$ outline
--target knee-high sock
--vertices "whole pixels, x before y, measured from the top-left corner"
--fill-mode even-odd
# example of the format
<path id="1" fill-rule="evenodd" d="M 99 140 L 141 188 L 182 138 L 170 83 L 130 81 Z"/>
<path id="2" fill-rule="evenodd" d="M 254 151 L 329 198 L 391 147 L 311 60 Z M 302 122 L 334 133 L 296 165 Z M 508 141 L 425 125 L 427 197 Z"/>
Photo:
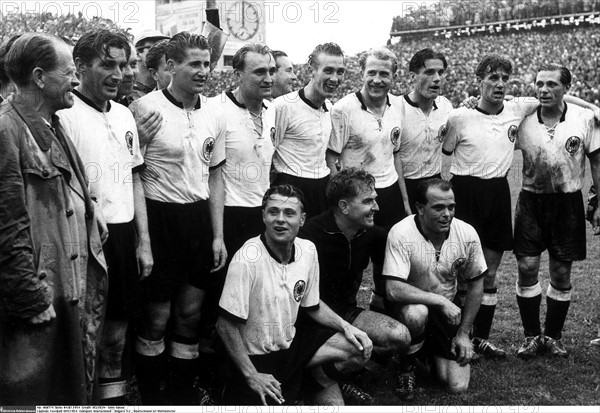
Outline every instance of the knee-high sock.
<path id="1" fill-rule="evenodd" d="M 562 332 L 570 304 L 571 294 L 571 286 L 567 289 L 558 289 L 551 284 L 548 287 L 546 296 L 547 310 L 545 324 L 545 335 L 559 340 L 562 336 Z"/>
<path id="2" fill-rule="evenodd" d="M 114 406 L 125 405 L 126 403 L 125 397 L 127 393 L 126 382 L 122 377 L 116 378 L 99 378 L 99 392 L 100 404 L 105 405 L 110 405 Z"/>
<path id="3" fill-rule="evenodd" d="M 172 403 L 176 405 L 191 405 L 196 403 L 194 392 L 194 381 L 197 374 L 198 367 L 197 363 L 199 355 L 198 346 L 198 339 L 185 337 L 178 335 L 171 336 L 168 350 L 171 369 L 171 378 L 169 388 Z"/>
<path id="4" fill-rule="evenodd" d="M 138 386 L 142 401 L 146 405 L 161 405 L 164 401 L 161 397 L 160 389 L 162 381 L 166 380 L 168 371 L 167 359 L 165 349 L 164 339 L 155 341 L 147 340 L 138 336 L 135 345 L 134 364 L 135 374 L 137 378 Z"/>
<path id="5" fill-rule="evenodd" d="M 531 337 L 541 335 L 540 315 L 541 293 L 542 291 L 539 282 L 531 286 L 520 286 L 517 281 L 516 286 L 516 296 L 524 331 L 525 337 Z"/>
<path id="6" fill-rule="evenodd" d="M 496 307 L 497 303 L 497 288 L 491 288 L 489 289 L 484 289 L 483 300 L 473 324 L 473 336 L 482 339 L 488 339 L 490 332 Z"/>

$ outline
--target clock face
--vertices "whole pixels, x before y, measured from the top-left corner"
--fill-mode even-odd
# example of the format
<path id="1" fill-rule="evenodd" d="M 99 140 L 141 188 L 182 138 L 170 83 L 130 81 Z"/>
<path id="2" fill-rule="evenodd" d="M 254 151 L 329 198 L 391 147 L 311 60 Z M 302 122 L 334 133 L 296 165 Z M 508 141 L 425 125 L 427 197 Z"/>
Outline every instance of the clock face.
<path id="1" fill-rule="evenodd" d="M 254 5 L 245 1 L 236 4 L 229 10 L 226 21 L 229 31 L 237 38 L 241 40 L 249 40 L 258 32 L 259 26 L 259 12 Z"/>

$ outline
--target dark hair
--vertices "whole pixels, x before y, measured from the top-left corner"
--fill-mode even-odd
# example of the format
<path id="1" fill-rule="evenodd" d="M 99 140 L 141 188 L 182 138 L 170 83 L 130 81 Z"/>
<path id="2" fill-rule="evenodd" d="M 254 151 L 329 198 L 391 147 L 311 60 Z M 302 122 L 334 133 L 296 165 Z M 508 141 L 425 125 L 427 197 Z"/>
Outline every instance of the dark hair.
<path id="1" fill-rule="evenodd" d="M 11 81 L 5 68 L 5 64 L 6 56 L 11 48 L 13 43 L 23 35 L 18 34 L 11 37 L 4 43 L 0 47 L 0 84 L 8 83 Z"/>
<path id="2" fill-rule="evenodd" d="M 359 58 L 359 64 L 363 72 L 364 72 L 366 65 L 367 60 L 369 56 L 374 56 L 377 60 L 390 61 L 392 65 L 392 75 L 396 73 L 398 69 L 398 60 L 396 54 L 387 48 L 383 47 L 379 48 L 372 49 L 367 52 L 361 54 Z"/>
<path id="3" fill-rule="evenodd" d="M 276 68 L 279 69 L 279 64 L 277 64 L 277 59 L 281 57 L 288 57 L 288 56 L 285 52 L 278 50 L 272 50 L 271 53 L 274 59 L 276 64 Z"/>
<path id="4" fill-rule="evenodd" d="M 207 50 L 211 55 L 212 49 L 208 41 L 204 36 L 185 31 L 175 34 L 168 42 L 165 49 L 165 54 L 166 60 L 172 60 L 177 63 L 181 63 L 187 58 L 189 49 L 194 49 Z"/>
<path id="5" fill-rule="evenodd" d="M 487 74 L 495 71 L 499 69 L 503 70 L 508 74 L 512 74 L 512 66 L 511 62 L 507 59 L 499 55 L 494 54 L 484 56 L 484 57 L 478 65 L 475 73 L 479 78 L 484 79 Z"/>
<path id="6" fill-rule="evenodd" d="M 28 85 L 33 69 L 39 67 L 47 71 L 55 69 L 57 65 L 57 60 L 56 45 L 62 43 L 61 39 L 51 34 L 34 32 L 36 33 L 27 33 L 14 40 L 13 44 L 8 46 L 9 50 L 4 57 L 4 67 L 9 78 L 18 86 L 24 86 Z"/>
<path id="7" fill-rule="evenodd" d="M 146 55 L 145 63 L 147 68 L 150 69 L 158 70 L 161 61 L 166 62 L 166 47 L 169 41 L 168 39 L 164 39 L 151 46 Z"/>
<path id="8" fill-rule="evenodd" d="M 356 168 L 348 168 L 341 171 L 332 178 L 330 180 L 327 185 L 326 192 L 327 202 L 331 208 L 337 208 L 339 200 L 353 198 L 357 196 L 365 186 L 374 187 L 375 183 L 375 178 L 365 170 Z"/>
<path id="9" fill-rule="evenodd" d="M 301 190 L 294 186 L 287 184 L 282 185 L 273 186 L 268 189 L 263 197 L 262 201 L 262 205 L 261 209 L 264 211 L 268 202 L 269 198 L 273 195 L 279 195 L 284 197 L 293 198 L 297 198 L 300 202 L 301 212 L 304 212 L 305 199 L 303 194 Z"/>
<path id="10" fill-rule="evenodd" d="M 563 86 L 570 87 L 572 79 L 571 71 L 565 66 L 557 64 L 551 63 L 549 64 L 542 64 L 538 69 L 537 73 L 544 71 L 560 71 L 560 81 Z"/>
<path id="11" fill-rule="evenodd" d="M 413 55 L 409 63 L 409 71 L 413 73 L 418 73 L 420 69 L 425 67 L 426 60 L 437 59 L 443 61 L 444 70 L 447 69 L 448 64 L 446 59 L 444 55 L 440 52 L 436 52 L 430 48 L 426 48 L 419 51 Z"/>
<path id="12" fill-rule="evenodd" d="M 436 187 L 445 192 L 453 190 L 452 182 L 438 178 L 431 178 L 421 181 L 417 186 L 415 192 L 415 203 L 419 203 L 423 205 L 426 205 L 428 201 L 427 197 L 427 193 L 429 188 Z"/>
<path id="13" fill-rule="evenodd" d="M 247 54 L 251 52 L 256 53 L 263 55 L 272 54 L 270 49 L 268 46 L 255 43 L 248 43 L 238 49 L 233 57 L 232 62 L 232 66 L 234 70 L 243 71 L 245 67 L 245 59 Z"/>
<path id="14" fill-rule="evenodd" d="M 316 46 L 312 53 L 308 56 L 308 63 L 310 67 L 314 64 L 318 64 L 317 59 L 318 55 L 322 53 L 333 56 L 339 56 L 344 57 L 344 54 L 341 48 L 338 44 L 332 42 L 321 44 Z"/>
<path id="15" fill-rule="evenodd" d="M 86 65 L 91 65 L 95 58 L 110 57 L 110 48 L 124 49 L 126 55 L 126 59 L 129 60 L 132 52 L 128 38 L 122 33 L 115 30 L 101 29 L 97 29 L 86 33 L 77 41 L 73 50 L 73 56 L 74 60 L 78 58 Z"/>

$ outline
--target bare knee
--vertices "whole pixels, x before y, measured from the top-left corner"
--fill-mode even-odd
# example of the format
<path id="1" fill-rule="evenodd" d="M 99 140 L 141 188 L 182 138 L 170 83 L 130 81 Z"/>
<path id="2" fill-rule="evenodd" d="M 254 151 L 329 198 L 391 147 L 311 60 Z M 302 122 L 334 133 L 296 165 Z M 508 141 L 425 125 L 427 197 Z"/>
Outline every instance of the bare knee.
<path id="1" fill-rule="evenodd" d="M 428 317 L 428 310 L 427 306 L 419 304 L 412 305 L 407 305 L 402 308 L 400 315 L 400 319 L 409 331 L 411 336 L 416 336 L 422 334 L 426 325 Z"/>
<path id="2" fill-rule="evenodd" d="M 455 383 L 448 383 L 447 388 L 448 392 L 452 393 L 453 394 L 458 394 L 465 393 L 468 389 L 468 382 L 459 382 Z"/>
<path id="3" fill-rule="evenodd" d="M 386 331 L 387 333 L 385 340 L 382 347 L 384 347 L 384 351 L 391 354 L 398 353 L 405 353 L 408 349 L 410 345 L 411 341 L 411 335 L 407 327 L 399 322 L 395 320 L 394 322 L 390 322 Z"/>

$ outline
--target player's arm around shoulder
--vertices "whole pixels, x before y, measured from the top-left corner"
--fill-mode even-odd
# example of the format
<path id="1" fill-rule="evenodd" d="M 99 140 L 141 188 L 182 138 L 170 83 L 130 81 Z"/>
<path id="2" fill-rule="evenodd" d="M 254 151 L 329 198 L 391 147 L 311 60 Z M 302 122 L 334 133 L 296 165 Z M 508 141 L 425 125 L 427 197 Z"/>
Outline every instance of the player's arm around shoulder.
<path id="1" fill-rule="evenodd" d="M 163 118 L 160 112 L 153 107 L 152 100 L 154 97 L 154 93 L 163 93 L 160 91 L 156 91 L 133 102 L 129 107 L 135 119 L 139 140 L 140 147 L 145 147 L 148 143 L 152 141 L 160 130 L 163 124 Z"/>

